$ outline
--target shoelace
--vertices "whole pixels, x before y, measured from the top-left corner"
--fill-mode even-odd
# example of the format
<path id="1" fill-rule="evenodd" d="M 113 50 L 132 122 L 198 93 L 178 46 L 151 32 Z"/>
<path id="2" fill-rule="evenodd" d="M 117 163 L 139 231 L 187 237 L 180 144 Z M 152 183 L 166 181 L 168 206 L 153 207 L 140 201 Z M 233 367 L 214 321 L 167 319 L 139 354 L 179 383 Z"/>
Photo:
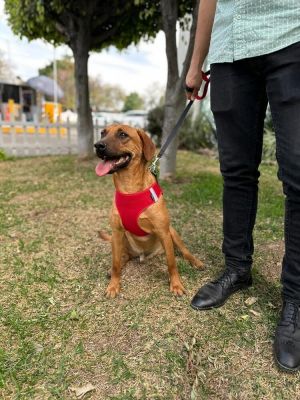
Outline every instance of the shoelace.
<path id="1" fill-rule="evenodd" d="M 290 302 L 286 302 L 283 313 L 282 324 L 283 325 L 288 325 L 293 324 L 295 327 L 297 323 L 298 310 L 299 312 L 299 306 L 296 304 Z"/>
<path id="2" fill-rule="evenodd" d="M 222 287 L 229 282 L 231 285 L 231 276 L 232 272 L 225 270 L 223 274 L 220 277 L 213 281 L 213 283 L 219 283 Z"/>

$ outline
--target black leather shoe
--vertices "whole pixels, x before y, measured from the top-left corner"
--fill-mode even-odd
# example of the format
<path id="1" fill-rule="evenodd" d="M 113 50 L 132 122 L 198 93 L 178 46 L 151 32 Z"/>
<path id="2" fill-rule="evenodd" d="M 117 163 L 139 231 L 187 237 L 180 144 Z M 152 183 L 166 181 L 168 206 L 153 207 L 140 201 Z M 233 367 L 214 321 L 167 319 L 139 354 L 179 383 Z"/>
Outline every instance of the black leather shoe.
<path id="1" fill-rule="evenodd" d="M 191 306 L 195 309 L 200 310 L 206 310 L 219 307 L 223 305 L 230 296 L 237 291 L 246 288 L 250 287 L 252 284 L 252 278 L 250 270 L 243 274 L 230 270 L 226 269 L 224 273 L 217 279 L 207 284 L 200 288 L 194 297 L 191 302 Z"/>
<path id="2" fill-rule="evenodd" d="M 296 371 L 300 369 L 300 312 L 299 305 L 288 301 L 285 301 L 283 305 L 280 322 L 279 321 L 275 335 L 274 346 L 274 350 L 275 358 L 280 368 L 281 368 L 287 371 Z"/>

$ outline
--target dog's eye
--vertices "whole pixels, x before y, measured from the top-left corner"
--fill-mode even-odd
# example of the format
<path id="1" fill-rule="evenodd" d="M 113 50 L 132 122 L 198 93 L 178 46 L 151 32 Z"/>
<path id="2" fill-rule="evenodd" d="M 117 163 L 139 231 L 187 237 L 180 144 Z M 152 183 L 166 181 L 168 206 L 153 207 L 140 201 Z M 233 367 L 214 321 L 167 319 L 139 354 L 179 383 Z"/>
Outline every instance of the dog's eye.
<path id="1" fill-rule="evenodd" d="M 128 137 L 128 134 L 122 131 L 118 133 L 118 136 L 123 139 L 124 138 Z"/>
<path id="2" fill-rule="evenodd" d="M 107 135 L 107 131 L 106 130 L 102 130 L 104 131 L 101 131 L 101 138 L 103 138 Z"/>

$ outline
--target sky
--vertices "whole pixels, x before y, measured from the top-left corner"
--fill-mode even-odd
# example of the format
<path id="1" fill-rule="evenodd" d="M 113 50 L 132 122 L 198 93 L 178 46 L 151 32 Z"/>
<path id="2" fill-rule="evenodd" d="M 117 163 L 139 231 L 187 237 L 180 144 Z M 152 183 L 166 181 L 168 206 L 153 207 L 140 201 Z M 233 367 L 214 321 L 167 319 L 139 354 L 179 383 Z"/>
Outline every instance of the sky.
<path id="1" fill-rule="evenodd" d="M 127 50 L 120 52 L 112 47 L 99 53 L 91 53 L 89 60 L 89 75 L 94 76 L 100 76 L 103 83 L 118 84 L 128 93 L 135 91 L 144 95 L 154 87 L 160 87 L 164 88 L 166 82 L 167 70 L 164 35 L 161 31 L 153 42 L 147 42 L 143 41 L 137 46 L 130 46 Z M 13 34 L 7 22 L 7 18 L 4 12 L 4 0 L 0 0 L 0 49 L 4 54 L 6 59 L 12 67 L 15 74 L 25 81 L 30 78 L 38 75 L 38 69 L 48 64 L 53 60 L 54 54 L 53 46 L 41 40 L 35 40 L 30 42 L 26 39 L 20 39 Z M 55 50 L 57 59 L 67 54 L 72 55 L 70 49 L 66 46 L 60 46 Z"/>

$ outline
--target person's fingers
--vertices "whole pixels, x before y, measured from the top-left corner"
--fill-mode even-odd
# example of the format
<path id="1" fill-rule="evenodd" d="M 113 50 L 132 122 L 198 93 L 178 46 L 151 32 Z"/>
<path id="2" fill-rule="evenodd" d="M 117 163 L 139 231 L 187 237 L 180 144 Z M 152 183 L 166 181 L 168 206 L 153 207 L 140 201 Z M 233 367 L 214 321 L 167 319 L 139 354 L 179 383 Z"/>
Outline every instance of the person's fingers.
<path id="1" fill-rule="evenodd" d="M 185 94 L 186 92 L 186 98 L 189 100 L 191 100 L 192 93 L 191 92 L 187 92 L 186 90 Z"/>
<path id="2" fill-rule="evenodd" d="M 196 97 L 200 89 L 202 81 L 202 77 L 200 72 L 200 74 L 196 74 L 192 72 L 189 71 L 187 75 L 185 84 L 186 84 L 185 88 L 186 96 L 188 100 L 195 100 Z"/>
<path id="3" fill-rule="evenodd" d="M 189 86 L 186 84 L 185 89 L 185 91 L 187 99 L 191 100 L 190 99 L 194 89 L 193 87 Z"/>
<path id="4" fill-rule="evenodd" d="M 191 95 L 190 99 L 192 100 L 196 100 L 195 99 L 198 93 L 200 88 L 194 88 L 193 93 L 192 91 Z"/>

